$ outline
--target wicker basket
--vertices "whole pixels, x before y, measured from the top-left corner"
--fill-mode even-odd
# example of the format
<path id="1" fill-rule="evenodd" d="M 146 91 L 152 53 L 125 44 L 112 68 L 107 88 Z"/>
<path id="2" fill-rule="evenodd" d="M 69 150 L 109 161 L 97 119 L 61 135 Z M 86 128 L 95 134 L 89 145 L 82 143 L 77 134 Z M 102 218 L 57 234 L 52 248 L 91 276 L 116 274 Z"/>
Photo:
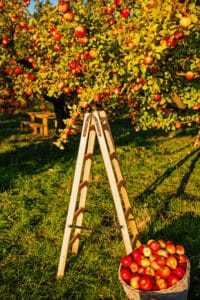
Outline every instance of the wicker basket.
<path id="1" fill-rule="evenodd" d="M 190 281 L 190 263 L 188 259 L 187 262 L 187 268 L 184 277 L 175 285 L 169 288 L 163 290 L 155 291 L 142 291 L 131 287 L 120 277 L 120 273 L 121 265 L 120 265 L 118 274 L 119 278 L 120 281 L 129 300 L 187 300 Z"/>

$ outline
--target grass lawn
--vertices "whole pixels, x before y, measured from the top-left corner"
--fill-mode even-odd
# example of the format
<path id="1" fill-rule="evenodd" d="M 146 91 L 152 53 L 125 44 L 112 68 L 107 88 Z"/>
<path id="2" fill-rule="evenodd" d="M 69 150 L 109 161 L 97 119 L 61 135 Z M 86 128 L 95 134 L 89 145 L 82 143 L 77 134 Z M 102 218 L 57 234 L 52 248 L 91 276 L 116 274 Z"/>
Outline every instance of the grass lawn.
<path id="1" fill-rule="evenodd" d="M 62 280 L 57 280 L 56 276 L 64 229 L 80 138 L 79 134 L 72 136 L 70 142 L 63 152 L 53 145 L 54 137 L 53 129 L 48 137 L 35 136 L 30 133 L 20 133 L 19 128 L 20 117 L 11 118 L 0 116 L 0 123 L 0 273 L 0 299 L 5 300 L 38 300 L 42 299 L 93 300 L 125 300 L 126 296 L 118 278 L 118 269 L 120 259 L 125 253 L 121 232 L 117 230 L 109 231 L 83 231 L 78 255 L 68 255 L 65 275 Z M 200 300 L 200 182 L 199 178 L 200 170 L 200 147 L 193 147 L 197 128 L 182 129 L 175 133 L 151 132 L 135 133 L 128 120 L 119 120 L 110 124 L 120 163 L 121 169 L 125 179 L 127 189 L 142 238 L 144 244 L 150 238 L 171 240 L 184 245 L 191 264 L 191 270 L 189 300 Z M 119 225 L 117 220 L 113 201 L 101 154 L 97 143 L 93 160 L 86 206 L 87 210 L 84 214 L 84 226 L 96 226 L 105 225 Z"/>

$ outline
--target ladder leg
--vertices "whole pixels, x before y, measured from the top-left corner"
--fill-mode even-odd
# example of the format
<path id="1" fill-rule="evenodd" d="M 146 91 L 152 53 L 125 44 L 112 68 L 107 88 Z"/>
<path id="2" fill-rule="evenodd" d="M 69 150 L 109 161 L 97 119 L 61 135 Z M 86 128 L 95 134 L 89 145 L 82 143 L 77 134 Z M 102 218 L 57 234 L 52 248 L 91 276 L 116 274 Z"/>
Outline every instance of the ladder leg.
<path id="1" fill-rule="evenodd" d="M 132 251 L 132 247 L 130 239 L 126 222 L 119 192 L 115 176 L 111 162 L 106 142 L 103 130 L 102 129 L 101 124 L 98 113 L 94 111 L 93 115 L 95 119 L 95 125 L 97 133 L 97 136 L 99 143 L 105 166 L 111 189 L 118 218 L 119 222 L 122 227 L 121 230 L 123 239 L 127 254 L 131 252 Z"/>
<path id="2" fill-rule="evenodd" d="M 86 114 L 84 119 L 82 133 L 80 142 L 75 171 L 74 180 L 73 182 L 71 194 L 66 222 L 65 227 L 63 239 L 61 251 L 59 263 L 58 267 L 57 278 L 62 278 L 64 275 L 64 273 L 66 262 L 70 241 L 70 237 L 72 229 L 70 226 L 73 222 L 75 209 L 76 208 L 76 204 L 79 188 L 80 181 L 82 170 L 84 160 L 84 156 L 86 148 L 88 135 L 89 131 L 89 125 L 91 118 L 90 113 Z"/>
<path id="3" fill-rule="evenodd" d="M 130 230 L 133 236 L 133 240 L 132 243 L 133 247 L 135 246 L 139 247 L 141 243 L 140 240 L 139 233 L 135 219 L 134 215 L 133 214 L 132 208 L 130 204 L 130 200 L 127 191 L 125 187 L 125 183 L 120 167 L 119 162 L 115 148 L 115 147 L 110 127 L 107 118 L 106 113 L 102 110 L 99 114 L 101 120 L 101 124 L 103 124 L 103 127 L 106 140 L 108 145 L 109 151 L 111 154 L 112 161 L 118 182 L 118 187 L 124 202 L 125 210 L 125 216 L 127 221 L 130 228 Z"/>
<path id="4" fill-rule="evenodd" d="M 88 184 L 90 172 L 92 161 L 92 157 L 93 155 L 96 135 L 94 128 L 92 129 L 94 130 L 90 130 L 88 142 L 87 152 L 86 152 L 84 169 L 83 172 L 83 182 L 87 182 L 86 183 L 81 189 L 80 196 L 80 200 L 79 205 L 80 213 L 77 218 L 76 222 L 76 226 L 82 226 L 84 209 L 85 207 L 87 192 L 88 188 Z M 72 248 L 72 252 L 76 254 L 78 253 L 78 249 L 80 240 L 80 238 L 77 238 L 74 242 Z M 74 235 L 80 237 L 80 233 L 81 229 L 80 228 L 76 228 Z"/>

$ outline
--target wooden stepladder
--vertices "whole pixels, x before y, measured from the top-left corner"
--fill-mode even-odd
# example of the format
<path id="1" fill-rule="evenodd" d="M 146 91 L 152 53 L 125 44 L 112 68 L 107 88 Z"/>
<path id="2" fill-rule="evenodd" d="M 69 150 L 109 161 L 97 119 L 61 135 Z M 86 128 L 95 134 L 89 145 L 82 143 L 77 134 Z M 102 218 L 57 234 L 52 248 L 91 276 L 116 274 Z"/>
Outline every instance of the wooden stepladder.
<path id="1" fill-rule="evenodd" d="M 131 252 L 134 246 L 140 246 L 139 234 L 128 196 L 125 186 L 125 182 L 123 178 L 116 152 L 115 147 L 107 117 L 105 111 L 95 111 L 91 113 L 86 113 L 84 118 L 80 142 L 72 188 L 68 210 L 65 227 L 59 263 L 58 267 L 57 278 L 62 278 L 64 275 L 65 268 L 69 247 L 72 247 L 72 253 L 78 254 L 81 230 L 84 229 L 89 229 L 82 225 L 88 188 L 89 178 L 93 156 L 96 137 L 97 136 L 107 175 L 112 194 L 119 223 L 124 243 L 127 254 Z M 72 230 L 73 228 L 75 228 L 71 240 Z M 129 233 L 132 235 L 132 243 L 130 238 Z M 123 200 L 123 206 L 121 201 L 121 200 Z"/>

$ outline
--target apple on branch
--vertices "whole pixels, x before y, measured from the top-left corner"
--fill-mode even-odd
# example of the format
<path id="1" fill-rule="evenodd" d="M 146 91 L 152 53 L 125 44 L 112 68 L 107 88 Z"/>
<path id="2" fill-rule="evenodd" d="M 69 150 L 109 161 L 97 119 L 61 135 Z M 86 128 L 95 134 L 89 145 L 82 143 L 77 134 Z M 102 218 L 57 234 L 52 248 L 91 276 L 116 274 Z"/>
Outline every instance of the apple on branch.
<path id="1" fill-rule="evenodd" d="M 69 7 L 69 5 L 68 1 L 59 1 L 57 5 L 58 11 L 61 13 L 66 13 Z"/>
<path id="2" fill-rule="evenodd" d="M 78 25 L 75 29 L 75 35 L 79 38 L 83 38 L 84 37 L 86 33 L 86 29 L 85 26 L 81 25 Z"/>
<path id="3" fill-rule="evenodd" d="M 145 65 L 151 65 L 152 64 L 154 60 L 152 56 L 149 54 L 148 54 L 144 56 L 144 60 L 143 61 Z"/>

